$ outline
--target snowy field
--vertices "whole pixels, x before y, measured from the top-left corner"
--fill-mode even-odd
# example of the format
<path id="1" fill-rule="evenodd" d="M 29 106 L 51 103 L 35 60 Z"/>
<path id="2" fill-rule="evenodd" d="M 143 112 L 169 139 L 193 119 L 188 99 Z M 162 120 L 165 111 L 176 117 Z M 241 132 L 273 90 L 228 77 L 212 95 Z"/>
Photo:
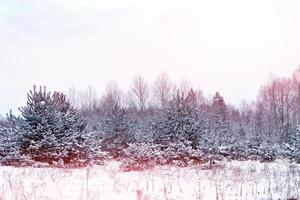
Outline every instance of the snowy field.
<path id="1" fill-rule="evenodd" d="M 295 199 L 299 199 L 300 195 L 300 165 L 289 164 L 288 161 L 281 160 L 271 163 L 261 163 L 253 161 L 235 162 L 227 162 L 223 164 L 223 168 L 219 168 L 212 170 L 202 170 L 198 167 L 179 168 L 175 167 L 158 167 L 154 169 L 141 172 L 122 172 L 119 168 L 120 163 L 116 162 L 109 162 L 102 166 L 96 166 L 79 169 L 25 168 L 0 167 L 0 199 L 5 200 L 115 200 L 178 200 L 182 199 L 187 200 L 224 200 L 247 200 Z"/>

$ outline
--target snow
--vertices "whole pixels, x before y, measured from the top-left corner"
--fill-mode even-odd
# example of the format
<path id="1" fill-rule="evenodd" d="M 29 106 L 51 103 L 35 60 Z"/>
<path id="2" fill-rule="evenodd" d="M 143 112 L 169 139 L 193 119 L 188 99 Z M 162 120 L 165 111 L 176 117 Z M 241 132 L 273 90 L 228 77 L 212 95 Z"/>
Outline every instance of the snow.
<path id="1" fill-rule="evenodd" d="M 188 167 L 184 168 L 168 166 L 159 167 L 149 170 L 134 172 L 123 172 L 120 170 L 121 162 L 114 161 L 110 161 L 101 166 L 92 166 L 83 168 L 75 169 L 43 168 L 30 168 L 0 167 L 0 200 L 7 200 L 31 199 L 46 200 L 96 200 L 100 199 L 109 200 L 162 200 L 166 199 L 173 200 L 191 200 L 195 199 L 206 200 L 233 200 L 254 199 L 258 200 L 300 198 L 300 165 L 291 164 L 286 160 L 277 160 L 276 162 L 268 163 L 262 163 L 255 161 L 241 161 L 225 162 L 221 163 L 221 167 L 210 170 L 203 170 L 198 166 Z"/>

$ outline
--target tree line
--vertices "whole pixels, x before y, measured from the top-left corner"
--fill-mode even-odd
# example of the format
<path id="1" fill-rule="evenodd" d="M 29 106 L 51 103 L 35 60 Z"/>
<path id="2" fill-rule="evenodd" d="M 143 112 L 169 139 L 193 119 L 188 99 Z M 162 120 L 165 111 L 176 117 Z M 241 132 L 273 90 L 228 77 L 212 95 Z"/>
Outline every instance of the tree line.
<path id="1" fill-rule="evenodd" d="M 215 93 L 212 98 L 205 97 L 200 89 L 195 90 L 186 80 L 177 85 L 172 82 L 166 73 L 160 74 L 151 86 L 141 75 L 135 75 L 130 90 L 125 94 L 114 81 L 107 84 L 104 94 L 99 98 L 95 89 L 91 87 L 84 90 L 77 90 L 71 87 L 66 95 L 60 92 L 49 93 L 45 88 L 35 88 L 28 93 L 26 106 L 20 108 L 21 116 L 16 116 L 10 113 L 0 123 L 0 156 L 2 164 L 16 164 L 45 163 L 53 165 L 84 165 L 92 163 L 100 163 L 105 159 L 122 159 L 124 169 L 140 169 L 157 165 L 175 164 L 182 166 L 195 163 L 209 163 L 210 167 L 220 159 L 235 159 L 239 160 L 254 159 L 264 161 L 271 161 L 277 158 L 287 158 L 300 162 L 300 137 L 298 128 L 300 117 L 300 66 L 290 78 L 280 77 L 272 77 L 266 84 L 262 85 L 256 100 L 250 103 L 244 102 L 238 107 L 228 104 L 219 92 Z"/>

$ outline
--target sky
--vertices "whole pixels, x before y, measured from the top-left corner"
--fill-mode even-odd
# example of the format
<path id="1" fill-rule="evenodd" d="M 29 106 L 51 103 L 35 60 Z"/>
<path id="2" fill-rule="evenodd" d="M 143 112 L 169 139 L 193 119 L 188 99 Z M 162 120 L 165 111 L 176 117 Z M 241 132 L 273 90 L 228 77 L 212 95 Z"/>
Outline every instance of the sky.
<path id="1" fill-rule="evenodd" d="M 255 100 L 260 86 L 267 81 L 271 72 L 281 76 L 290 76 L 300 63 L 300 0 L 294 0 L 184 0 L 154 0 L 148 1 L 136 0 L 0 0 L 0 114 L 5 115 L 10 109 L 15 110 L 19 107 L 25 105 L 27 92 L 35 85 L 46 85 L 49 90 L 67 91 L 71 86 L 79 89 L 92 85 L 100 94 L 104 89 L 105 85 L 108 81 L 115 80 L 124 91 L 129 88 L 134 75 L 141 73 L 149 83 L 153 82 L 159 73 L 166 71 L 173 81 L 189 80 L 194 88 L 201 88 L 207 96 L 211 96 L 215 91 L 220 91 L 226 101 L 238 105 L 243 98 L 248 101 Z"/>

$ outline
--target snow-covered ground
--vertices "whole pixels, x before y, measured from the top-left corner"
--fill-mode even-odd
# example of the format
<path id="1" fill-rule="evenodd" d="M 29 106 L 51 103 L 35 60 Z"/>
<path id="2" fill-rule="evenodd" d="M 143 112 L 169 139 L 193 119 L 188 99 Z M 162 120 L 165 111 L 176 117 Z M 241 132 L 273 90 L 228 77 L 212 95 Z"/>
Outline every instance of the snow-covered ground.
<path id="1" fill-rule="evenodd" d="M 242 200 L 279 199 L 283 200 L 291 198 L 300 198 L 300 165 L 291 164 L 287 161 L 281 160 L 271 163 L 261 163 L 253 161 L 233 162 L 225 162 L 223 168 L 218 168 L 211 170 L 202 170 L 198 167 L 179 168 L 177 167 L 158 167 L 154 169 L 141 172 L 124 172 L 120 171 L 118 162 L 109 162 L 102 166 L 96 166 L 79 169 L 27 168 L 0 167 L 0 199 L 5 200 L 106 200 L 165 200 L 178 199 L 191 200 L 195 199 L 200 200 Z"/>

